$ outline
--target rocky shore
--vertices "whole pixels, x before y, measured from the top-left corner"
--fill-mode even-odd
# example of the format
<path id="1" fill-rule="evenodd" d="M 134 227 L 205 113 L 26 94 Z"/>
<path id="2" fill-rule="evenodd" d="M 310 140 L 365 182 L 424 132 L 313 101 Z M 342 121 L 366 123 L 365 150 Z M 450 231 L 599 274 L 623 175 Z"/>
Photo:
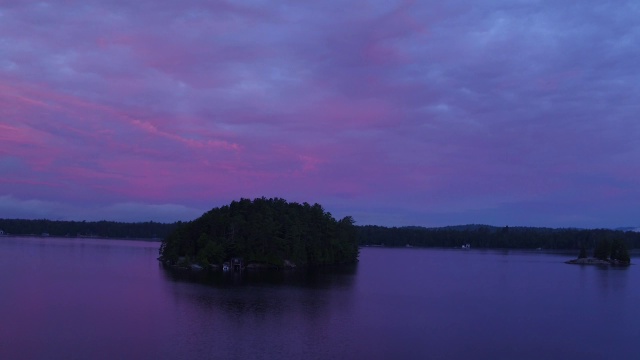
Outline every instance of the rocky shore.
<path id="1" fill-rule="evenodd" d="M 211 264 L 204 266 L 200 264 L 188 262 L 185 257 L 180 257 L 177 263 L 173 263 L 159 257 L 157 258 L 164 266 L 179 270 L 188 270 L 194 272 L 200 272 L 204 270 L 217 271 L 231 271 L 231 266 L 229 262 L 221 265 L 219 264 Z M 270 264 L 252 262 L 254 263 L 240 264 L 237 270 L 283 270 L 296 269 L 298 266 L 290 260 L 284 260 L 283 266 L 277 266 Z"/>
<path id="2" fill-rule="evenodd" d="M 569 260 L 564 263 L 570 264 L 591 265 L 605 265 L 626 266 L 631 264 L 628 262 L 622 262 L 618 260 L 613 260 L 611 259 L 605 260 L 594 258 L 588 257 L 590 258 L 581 258 Z"/>

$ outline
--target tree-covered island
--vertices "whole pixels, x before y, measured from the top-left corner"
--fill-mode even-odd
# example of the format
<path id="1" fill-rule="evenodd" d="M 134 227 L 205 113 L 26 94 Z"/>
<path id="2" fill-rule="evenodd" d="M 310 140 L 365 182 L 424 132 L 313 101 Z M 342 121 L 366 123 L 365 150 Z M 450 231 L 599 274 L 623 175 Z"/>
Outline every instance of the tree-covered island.
<path id="1" fill-rule="evenodd" d="M 348 216 L 340 220 L 335 219 L 318 204 L 310 205 L 306 203 L 301 204 L 278 198 L 242 199 L 221 207 L 212 209 L 193 221 L 181 223 L 162 241 L 159 260 L 170 266 L 190 266 L 201 267 L 218 266 L 233 259 L 242 259 L 244 265 L 249 266 L 283 268 L 355 263 L 358 258 L 357 231 L 352 218 Z"/>
<path id="2" fill-rule="evenodd" d="M 631 264 L 629 252 L 624 242 L 617 238 L 612 241 L 605 239 L 600 240 L 597 244 L 594 250 L 593 257 L 588 257 L 587 252 L 585 247 L 582 247 L 577 259 L 567 261 L 566 263 L 571 264 L 602 265 L 620 265 L 625 266 Z"/>

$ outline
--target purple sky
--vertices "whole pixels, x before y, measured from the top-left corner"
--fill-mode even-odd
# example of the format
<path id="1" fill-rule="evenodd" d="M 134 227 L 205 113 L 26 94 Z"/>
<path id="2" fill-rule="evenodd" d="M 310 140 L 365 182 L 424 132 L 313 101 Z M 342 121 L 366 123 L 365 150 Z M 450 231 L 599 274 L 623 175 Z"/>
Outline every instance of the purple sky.
<path id="1" fill-rule="evenodd" d="M 164 221 L 191 220 L 207 210 L 242 197 L 281 197 L 290 201 L 319 203 L 336 217 L 352 215 L 358 224 L 439 226 L 471 223 L 563 227 L 640 226 L 640 6 L 638 1 L 565 1 L 561 0 L 335 1 L 58 0 L 54 1 L 0 0 L 0 217 L 73 220 Z"/>

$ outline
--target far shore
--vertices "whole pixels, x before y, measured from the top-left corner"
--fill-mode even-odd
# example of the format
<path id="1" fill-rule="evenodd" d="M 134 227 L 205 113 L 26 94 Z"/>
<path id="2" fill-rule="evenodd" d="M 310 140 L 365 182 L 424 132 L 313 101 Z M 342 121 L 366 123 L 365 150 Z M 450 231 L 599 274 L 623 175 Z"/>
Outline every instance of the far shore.
<path id="1" fill-rule="evenodd" d="M 0 234 L 0 237 L 23 238 L 41 238 L 64 239 L 92 239 L 115 240 L 128 240 L 137 241 L 160 242 L 164 239 L 161 238 L 145 238 L 123 237 L 106 237 L 102 236 L 82 235 L 71 236 L 57 235 L 50 235 L 28 234 L 8 234 Z"/>

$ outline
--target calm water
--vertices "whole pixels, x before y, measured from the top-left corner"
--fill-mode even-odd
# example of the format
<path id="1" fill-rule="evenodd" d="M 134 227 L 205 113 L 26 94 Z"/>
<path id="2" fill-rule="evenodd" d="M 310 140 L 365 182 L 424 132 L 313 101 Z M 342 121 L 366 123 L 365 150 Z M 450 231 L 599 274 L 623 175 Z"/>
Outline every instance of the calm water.
<path id="1" fill-rule="evenodd" d="M 640 359 L 640 271 L 637 265 L 622 270 L 563 264 L 572 255 L 525 252 L 363 248 L 358 267 L 314 274 L 286 273 L 245 276 L 216 276 L 198 281 L 165 271 L 156 260 L 159 243 L 118 240 L 0 238 L 0 359 L 433 359 Z"/>

